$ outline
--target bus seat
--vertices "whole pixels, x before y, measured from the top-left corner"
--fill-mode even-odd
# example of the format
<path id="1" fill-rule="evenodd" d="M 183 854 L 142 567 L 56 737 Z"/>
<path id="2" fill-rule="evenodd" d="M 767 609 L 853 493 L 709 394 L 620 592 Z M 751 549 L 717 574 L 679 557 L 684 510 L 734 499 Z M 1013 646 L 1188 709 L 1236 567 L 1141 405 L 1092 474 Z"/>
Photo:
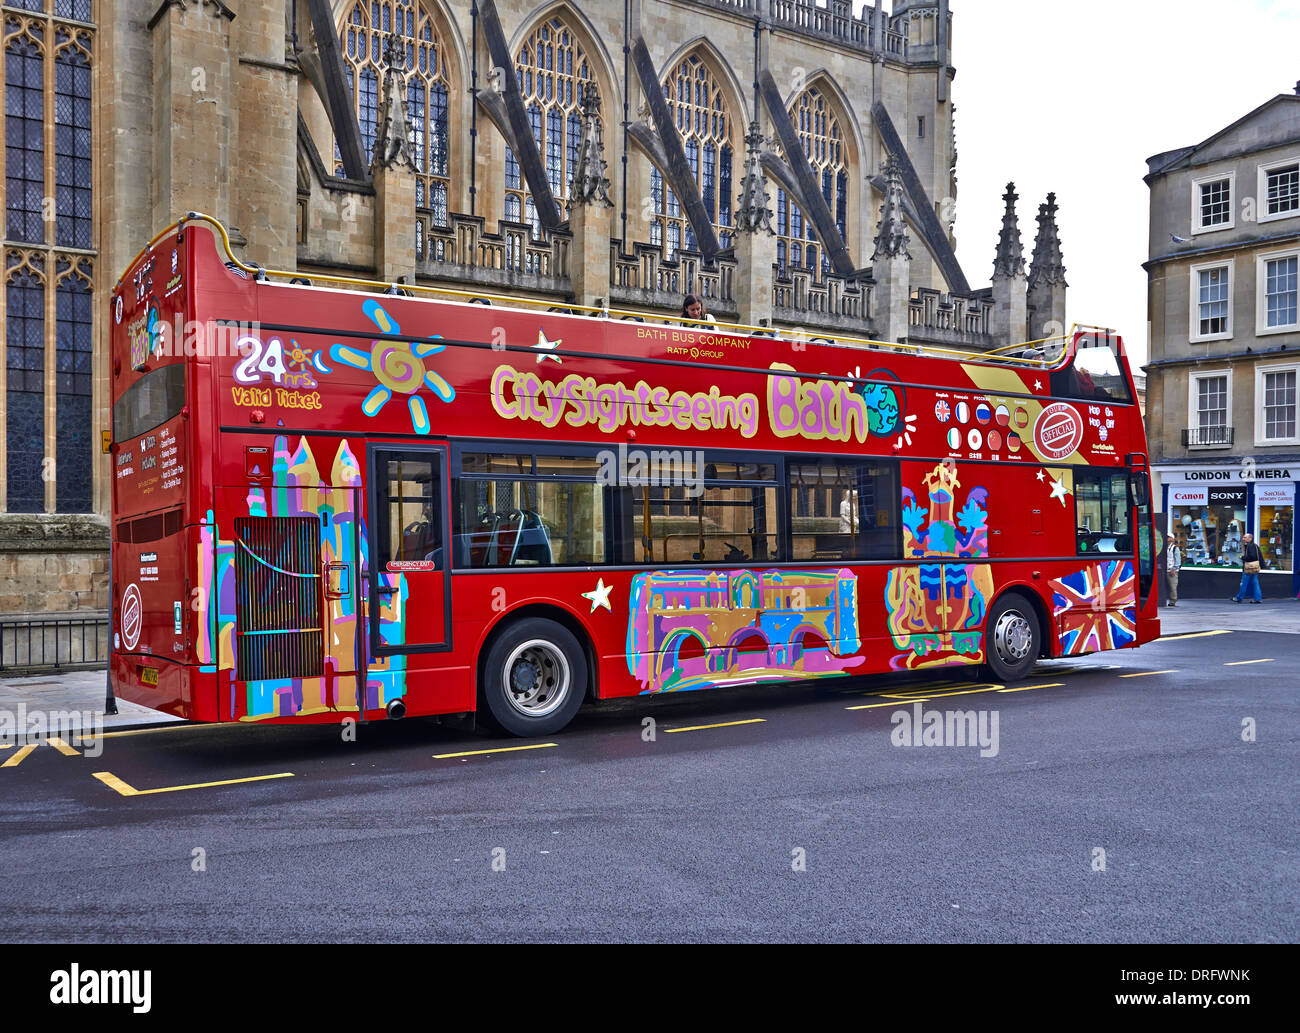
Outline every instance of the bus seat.
<path id="1" fill-rule="evenodd" d="M 551 546 L 547 530 L 539 515 L 533 511 L 523 511 L 510 560 L 510 565 L 523 564 L 550 565 L 552 561 Z"/>

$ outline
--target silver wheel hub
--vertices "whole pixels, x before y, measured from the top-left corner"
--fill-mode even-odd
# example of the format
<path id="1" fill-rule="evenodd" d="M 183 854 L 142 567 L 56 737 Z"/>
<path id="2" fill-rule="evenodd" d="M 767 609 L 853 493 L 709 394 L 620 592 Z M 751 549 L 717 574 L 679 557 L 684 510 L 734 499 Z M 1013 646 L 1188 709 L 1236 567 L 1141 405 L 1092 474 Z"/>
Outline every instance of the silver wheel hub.
<path id="1" fill-rule="evenodd" d="M 536 718 L 548 715 L 560 707 L 568 697 L 571 684 L 571 674 L 569 664 L 563 652 L 549 641 L 538 639 L 521 643 L 511 652 L 504 665 L 503 672 L 507 700 L 515 710 L 527 717 Z"/>
<path id="2" fill-rule="evenodd" d="M 1023 660 L 1029 653 L 1033 638 L 1031 625 L 1026 617 L 1017 610 L 1008 610 L 999 617 L 994 630 L 994 646 L 1000 659 L 1010 663 L 1016 663 Z"/>

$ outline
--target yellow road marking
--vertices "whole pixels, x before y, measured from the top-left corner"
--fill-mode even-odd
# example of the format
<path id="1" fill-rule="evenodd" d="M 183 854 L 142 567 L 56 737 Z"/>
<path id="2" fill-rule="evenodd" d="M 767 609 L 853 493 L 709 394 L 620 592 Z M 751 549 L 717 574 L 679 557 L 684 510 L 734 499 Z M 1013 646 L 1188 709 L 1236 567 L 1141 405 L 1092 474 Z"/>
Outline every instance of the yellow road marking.
<path id="1" fill-rule="evenodd" d="M 558 743 L 549 743 L 535 744 L 501 748 L 434 755 L 434 759 L 444 759 L 520 751 L 559 746 Z"/>
<path id="2" fill-rule="evenodd" d="M 858 705 L 844 708 L 849 711 L 890 706 L 898 707 L 899 703 L 916 702 L 925 702 L 934 699 L 960 695 L 984 693 L 1004 690 L 1004 686 L 990 683 L 986 686 L 944 693 L 935 693 L 922 697 L 884 693 L 877 694 L 878 697 L 892 700 L 895 702 Z M 1035 688 L 1040 686 L 1029 686 Z"/>
<path id="3" fill-rule="evenodd" d="M 715 724 L 666 729 L 664 731 L 668 733 L 688 732 L 756 723 L 764 723 L 767 719 L 747 719 L 742 720 Z"/>
<path id="4" fill-rule="evenodd" d="M 900 693 L 915 692 L 924 694 L 937 689 L 953 687 L 964 683 L 951 679 L 934 682 L 923 681 L 910 686 L 906 686 L 896 690 Z M 859 694 L 868 697 L 883 695 L 879 690 L 869 690 Z"/>
<path id="5" fill-rule="evenodd" d="M 1167 670 L 1145 671 L 1119 675 L 1122 678 L 1128 678 L 1175 673 L 1179 673 L 1177 669 L 1171 669 Z"/>
<path id="6" fill-rule="evenodd" d="M 195 789 L 252 782 L 289 777 L 294 777 L 293 773 L 283 773 L 186 785 L 141 790 L 133 787 L 110 772 L 94 772 L 93 776 L 123 796 L 150 795 Z"/>
<path id="7" fill-rule="evenodd" d="M 1025 691 L 1031 691 L 1051 687 L 1062 687 L 1065 683 L 1040 683 L 1037 684 L 1014 688 L 1003 688 L 996 690 L 1002 693 L 1009 693 Z"/>
<path id="8" fill-rule="evenodd" d="M 892 702 L 871 704 L 857 705 L 844 708 L 848 710 L 852 711 L 885 707 L 899 707 L 901 703 L 908 702 L 925 702 L 929 700 L 929 697 L 911 697 L 907 698 L 897 697 Z"/>
<path id="9" fill-rule="evenodd" d="M 1200 637 L 1214 636 L 1233 633 L 1229 630 L 1214 630 L 1196 633 L 1189 633 L 1174 635 L 1162 636 L 1158 641 L 1185 639 Z"/>
<path id="10" fill-rule="evenodd" d="M 9 749 L 13 748 L 15 744 L 11 743 L 0 743 L 0 749 Z"/>
<path id="11" fill-rule="evenodd" d="M 80 735 L 79 744 L 85 745 L 88 740 L 93 742 L 101 739 L 122 737 L 182 730 L 196 730 L 217 729 L 231 726 L 231 722 L 206 724 L 183 722 L 185 723 L 169 724 L 154 727 L 126 730 L 114 732 L 103 732 L 97 735 Z"/>
<path id="12" fill-rule="evenodd" d="M 80 756 L 80 752 L 72 747 L 60 737 L 49 737 L 44 741 L 65 756 Z"/>
<path id="13" fill-rule="evenodd" d="M 1235 666 L 1260 663 L 1269 662 L 1275 662 L 1273 658 L 1265 658 L 1261 659 L 1258 659 L 1230 662 L 1225 663 L 1224 666 Z"/>
<path id="14" fill-rule="evenodd" d="M 30 753 L 36 749 L 39 744 L 32 743 L 22 746 L 15 754 L 3 762 L 0 767 L 15 767 L 21 763 Z"/>

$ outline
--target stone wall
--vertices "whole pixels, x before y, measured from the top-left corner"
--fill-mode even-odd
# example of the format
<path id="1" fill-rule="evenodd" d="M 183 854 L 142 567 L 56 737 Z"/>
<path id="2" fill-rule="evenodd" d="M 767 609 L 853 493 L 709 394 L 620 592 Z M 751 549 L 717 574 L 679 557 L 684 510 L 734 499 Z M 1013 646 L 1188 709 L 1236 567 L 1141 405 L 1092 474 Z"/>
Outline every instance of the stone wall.
<path id="1" fill-rule="evenodd" d="M 92 515 L 31 515 L 7 514 L 0 517 L 0 615 L 46 615 L 92 609 L 101 610 L 108 608 L 108 525 L 104 518 Z"/>

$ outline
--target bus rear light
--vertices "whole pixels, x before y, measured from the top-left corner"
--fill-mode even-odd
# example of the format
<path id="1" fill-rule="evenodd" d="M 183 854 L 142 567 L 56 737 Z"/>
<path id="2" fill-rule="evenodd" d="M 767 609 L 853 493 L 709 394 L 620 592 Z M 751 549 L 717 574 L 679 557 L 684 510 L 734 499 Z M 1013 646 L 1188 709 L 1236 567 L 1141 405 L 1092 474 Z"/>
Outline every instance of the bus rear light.
<path id="1" fill-rule="evenodd" d="M 258 409 L 250 412 L 250 423 L 261 424 L 265 422 L 265 414 L 263 410 Z"/>

